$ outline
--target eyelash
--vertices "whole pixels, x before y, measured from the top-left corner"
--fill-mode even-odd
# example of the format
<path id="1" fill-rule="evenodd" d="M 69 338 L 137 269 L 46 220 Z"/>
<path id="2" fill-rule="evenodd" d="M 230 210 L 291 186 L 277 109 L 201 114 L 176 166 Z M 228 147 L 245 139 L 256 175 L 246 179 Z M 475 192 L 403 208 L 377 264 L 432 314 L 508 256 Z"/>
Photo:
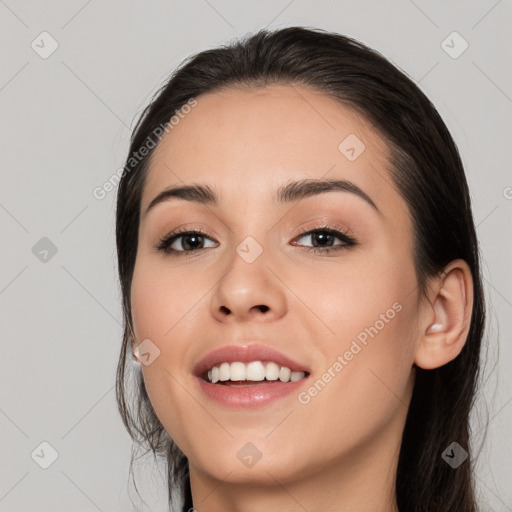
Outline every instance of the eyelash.
<path id="1" fill-rule="evenodd" d="M 301 238 L 305 236 L 320 232 L 332 235 L 341 240 L 343 244 L 325 248 L 317 247 L 303 247 L 303 249 L 317 253 L 329 253 L 350 248 L 358 244 L 355 238 L 349 235 L 335 226 L 327 225 L 323 225 L 314 228 L 305 230 L 299 234 L 297 238 Z M 198 235 L 212 240 L 207 233 L 200 230 L 182 230 L 169 234 L 161 239 L 155 248 L 160 251 L 172 256 L 191 256 L 201 250 L 201 248 L 187 251 L 177 251 L 169 248 L 176 240 L 186 235 Z"/>

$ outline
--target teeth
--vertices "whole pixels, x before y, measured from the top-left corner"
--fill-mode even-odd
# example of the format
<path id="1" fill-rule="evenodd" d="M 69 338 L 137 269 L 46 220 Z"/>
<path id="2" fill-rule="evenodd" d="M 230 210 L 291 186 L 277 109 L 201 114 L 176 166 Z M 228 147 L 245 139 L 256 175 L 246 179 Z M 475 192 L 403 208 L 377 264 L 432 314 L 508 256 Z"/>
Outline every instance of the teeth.
<path id="1" fill-rule="evenodd" d="M 254 361 L 247 364 L 246 380 L 257 381 L 261 381 L 265 379 L 266 375 L 265 367 L 262 362 L 258 361 Z M 232 374 L 231 380 L 236 380 Z"/>
<path id="2" fill-rule="evenodd" d="M 249 374 L 248 369 L 246 370 L 246 365 L 240 362 L 233 362 L 230 366 L 230 379 L 236 381 L 241 380 L 245 380 L 246 378 L 246 374 Z"/>
<path id="3" fill-rule="evenodd" d="M 219 365 L 212 368 L 207 372 L 207 380 L 212 383 L 231 381 L 275 381 L 278 379 L 282 382 L 295 382 L 305 377 L 307 373 L 300 371 L 291 371 L 289 367 L 280 366 L 273 362 L 252 361 L 246 364 L 241 362 L 231 362 L 233 363 L 224 362 Z"/>
<path id="4" fill-rule="evenodd" d="M 282 382 L 286 382 L 290 380 L 291 376 L 291 371 L 289 368 L 285 367 L 281 367 L 279 374 L 279 378 Z"/>
<path id="5" fill-rule="evenodd" d="M 219 380 L 222 381 L 226 381 L 230 379 L 230 363 L 225 362 L 220 365 L 219 370 Z"/>
<path id="6" fill-rule="evenodd" d="M 305 375 L 304 372 L 291 372 L 290 377 L 290 381 L 294 382 L 295 381 L 300 380 Z"/>
<path id="7" fill-rule="evenodd" d="M 265 369 L 266 373 L 266 379 L 272 381 L 274 381 L 278 379 L 280 370 L 278 365 L 276 363 L 272 362 L 268 362 L 266 365 Z"/>

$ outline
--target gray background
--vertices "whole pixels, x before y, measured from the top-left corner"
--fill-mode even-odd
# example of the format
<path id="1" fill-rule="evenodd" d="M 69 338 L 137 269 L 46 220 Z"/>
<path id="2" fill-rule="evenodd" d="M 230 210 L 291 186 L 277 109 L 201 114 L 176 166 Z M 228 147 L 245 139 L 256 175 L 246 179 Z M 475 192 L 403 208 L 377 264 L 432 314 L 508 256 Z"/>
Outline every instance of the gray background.
<path id="1" fill-rule="evenodd" d="M 121 313 L 116 271 L 114 233 L 114 191 L 99 201 L 91 193 L 123 165 L 134 120 L 165 77 L 185 56 L 268 26 L 306 25 L 335 31 L 358 38 L 383 53 L 417 82 L 436 105 L 457 142 L 466 166 L 482 253 L 489 314 L 484 371 L 484 393 L 478 397 L 473 424 L 477 446 L 481 440 L 485 421 L 490 420 L 487 439 L 478 462 L 476 480 L 484 503 L 481 510 L 512 511 L 511 462 L 512 391 L 511 364 L 512 303 L 511 252 L 512 183 L 509 148 L 511 138 L 512 84 L 509 62 L 512 6 L 510 0 L 446 1 L 374 0 L 256 1 L 211 0 L 132 2 L 89 0 L 39 2 L 0 0 L 0 146 L 1 156 L 0 220 L 3 249 L 0 253 L 0 296 L 2 355 L 0 359 L 0 511 L 133 511 L 129 496 L 138 501 L 127 475 L 131 443 L 117 412 L 114 393 L 115 371 L 121 337 Z M 162 474 L 148 462 L 136 475 L 148 510 L 165 510 L 165 489 Z M 36 463 L 51 462 L 51 449 L 41 442 L 48 442 L 59 456 L 46 470 Z M 456 30 L 470 46 L 458 57 L 463 41 L 447 37 Z M 47 59 L 40 56 L 52 46 L 45 30 L 59 46 Z M 44 256 L 48 242 L 46 236 L 58 251 Z"/>

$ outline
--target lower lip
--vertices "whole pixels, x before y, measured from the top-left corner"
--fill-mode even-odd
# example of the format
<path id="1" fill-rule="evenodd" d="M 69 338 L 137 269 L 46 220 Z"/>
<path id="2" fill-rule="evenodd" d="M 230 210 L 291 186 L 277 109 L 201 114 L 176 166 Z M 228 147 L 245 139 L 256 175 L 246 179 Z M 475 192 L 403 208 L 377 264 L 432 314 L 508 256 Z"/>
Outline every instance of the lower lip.
<path id="1" fill-rule="evenodd" d="M 208 398 L 221 405 L 226 407 L 237 408 L 258 408 L 297 392 L 309 377 L 309 376 L 297 381 L 284 383 L 279 380 L 275 381 L 267 381 L 266 383 L 241 386 L 234 386 L 210 383 L 199 377 L 197 377 L 201 389 Z"/>

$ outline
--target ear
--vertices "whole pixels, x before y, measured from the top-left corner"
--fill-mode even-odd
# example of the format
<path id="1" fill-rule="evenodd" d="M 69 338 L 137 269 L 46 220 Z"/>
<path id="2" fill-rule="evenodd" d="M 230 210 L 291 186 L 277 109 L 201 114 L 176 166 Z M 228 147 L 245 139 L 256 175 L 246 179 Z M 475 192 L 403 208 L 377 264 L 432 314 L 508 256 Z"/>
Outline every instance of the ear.
<path id="1" fill-rule="evenodd" d="M 432 369 L 440 367 L 457 357 L 465 344 L 470 327 L 473 304 L 473 281 L 470 268 L 464 260 L 458 259 L 453 261 L 446 267 L 439 277 L 435 278 L 430 288 L 429 300 L 424 302 L 420 311 L 420 335 L 416 348 L 414 362 L 418 367 L 425 369 Z"/>

